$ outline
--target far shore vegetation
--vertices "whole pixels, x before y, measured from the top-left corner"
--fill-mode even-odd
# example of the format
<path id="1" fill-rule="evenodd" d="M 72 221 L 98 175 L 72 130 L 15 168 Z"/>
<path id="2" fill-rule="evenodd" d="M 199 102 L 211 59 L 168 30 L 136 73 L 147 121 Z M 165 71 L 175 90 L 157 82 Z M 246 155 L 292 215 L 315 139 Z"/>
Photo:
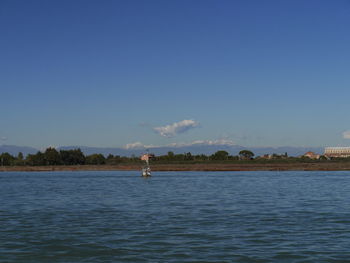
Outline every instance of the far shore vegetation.
<path id="1" fill-rule="evenodd" d="M 144 162 L 140 160 L 139 156 L 130 156 L 130 157 L 114 155 L 110 154 L 107 156 L 100 154 L 85 155 L 80 149 L 66 150 L 57 150 L 54 148 L 48 148 L 43 152 L 39 152 L 25 156 L 20 152 L 16 157 L 8 153 L 2 153 L 0 156 L 0 166 L 58 166 L 62 165 L 66 166 L 73 165 L 121 165 L 138 164 L 142 165 Z M 166 155 L 154 156 L 152 154 L 151 162 L 154 164 L 198 164 L 223 163 L 227 164 L 264 163 L 315 163 L 338 162 L 350 162 L 350 158 L 327 158 L 323 155 L 318 159 L 314 159 L 304 156 L 296 157 L 288 156 L 288 154 L 276 154 L 260 156 L 255 156 L 255 154 L 248 150 L 241 150 L 238 155 L 231 155 L 226 151 L 221 150 L 209 155 L 202 154 L 194 155 L 189 152 L 181 154 L 176 154 L 170 151 Z"/>

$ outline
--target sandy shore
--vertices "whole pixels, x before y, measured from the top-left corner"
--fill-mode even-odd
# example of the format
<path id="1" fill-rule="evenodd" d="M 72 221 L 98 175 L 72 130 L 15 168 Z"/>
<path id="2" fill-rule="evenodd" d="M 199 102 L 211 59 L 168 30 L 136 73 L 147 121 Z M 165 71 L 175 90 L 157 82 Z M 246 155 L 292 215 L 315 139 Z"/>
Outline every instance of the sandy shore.
<path id="1" fill-rule="evenodd" d="M 237 164 L 161 164 L 152 165 L 152 170 L 155 171 L 335 171 L 350 170 L 350 163 L 331 163 L 328 162 L 324 163 L 293 163 L 259 164 L 255 163 Z M 140 170 L 142 166 L 135 164 L 137 165 L 85 165 L 63 166 L 24 166 L 0 167 L 0 171 L 102 171 L 125 170 Z"/>

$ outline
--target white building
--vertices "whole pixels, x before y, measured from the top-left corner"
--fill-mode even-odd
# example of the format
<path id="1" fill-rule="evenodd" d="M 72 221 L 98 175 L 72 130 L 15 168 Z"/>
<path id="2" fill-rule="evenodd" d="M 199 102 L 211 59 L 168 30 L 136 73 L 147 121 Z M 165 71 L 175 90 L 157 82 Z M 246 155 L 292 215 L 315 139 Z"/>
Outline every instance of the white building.
<path id="1" fill-rule="evenodd" d="M 326 147 L 325 150 L 324 155 L 328 157 L 350 157 L 350 147 Z"/>

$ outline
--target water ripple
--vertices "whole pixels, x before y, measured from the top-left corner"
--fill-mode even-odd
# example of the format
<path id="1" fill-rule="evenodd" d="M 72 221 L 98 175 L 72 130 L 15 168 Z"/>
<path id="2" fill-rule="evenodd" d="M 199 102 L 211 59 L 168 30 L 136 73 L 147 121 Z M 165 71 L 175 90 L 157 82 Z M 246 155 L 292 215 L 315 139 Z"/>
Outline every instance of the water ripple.
<path id="1" fill-rule="evenodd" d="M 47 173 L 0 173 L 1 186 L 0 191 L 0 262 L 188 262 L 317 262 L 349 262 L 350 228 L 350 172 L 344 172 L 179 172 L 160 172 L 146 181 L 135 172 L 51 172 Z"/>

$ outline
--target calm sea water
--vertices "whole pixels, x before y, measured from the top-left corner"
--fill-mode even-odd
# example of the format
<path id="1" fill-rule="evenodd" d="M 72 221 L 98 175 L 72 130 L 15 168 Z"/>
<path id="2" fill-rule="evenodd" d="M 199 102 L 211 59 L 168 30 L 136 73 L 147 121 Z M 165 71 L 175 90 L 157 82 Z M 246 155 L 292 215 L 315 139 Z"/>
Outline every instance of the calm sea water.
<path id="1" fill-rule="evenodd" d="M 63 172 L 41 173 L 0 173 L 0 262 L 165 262 L 350 262 L 350 172 L 154 172 L 153 178 L 141 178 L 139 172 Z"/>

